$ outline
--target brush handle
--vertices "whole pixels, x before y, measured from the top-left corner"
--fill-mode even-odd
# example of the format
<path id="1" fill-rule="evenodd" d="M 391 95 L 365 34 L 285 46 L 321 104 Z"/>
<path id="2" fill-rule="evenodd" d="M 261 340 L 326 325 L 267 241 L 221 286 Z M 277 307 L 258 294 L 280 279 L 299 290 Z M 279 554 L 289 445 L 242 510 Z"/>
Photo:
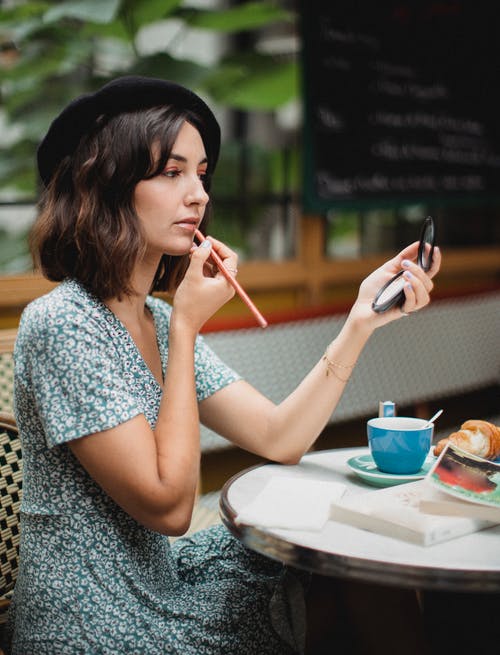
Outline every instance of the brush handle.
<path id="1" fill-rule="evenodd" d="M 243 301 L 248 307 L 256 319 L 259 325 L 263 328 L 267 327 L 268 323 L 267 322 L 250 298 L 235 278 L 227 269 L 219 255 L 212 248 L 211 251 L 210 256 L 220 271 L 235 290 Z M 200 243 L 205 240 L 204 235 L 198 230 L 196 230 L 195 234 Z"/>

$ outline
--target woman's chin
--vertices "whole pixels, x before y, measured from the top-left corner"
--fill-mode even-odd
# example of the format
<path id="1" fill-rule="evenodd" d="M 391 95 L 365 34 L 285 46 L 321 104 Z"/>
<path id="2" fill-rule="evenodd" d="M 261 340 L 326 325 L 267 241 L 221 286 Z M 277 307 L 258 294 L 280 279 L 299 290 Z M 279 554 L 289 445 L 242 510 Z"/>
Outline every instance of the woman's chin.
<path id="1" fill-rule="evenodd" d="M 193 238 L 185 238 L 183 239 L 179 239 L 174 243 L 170 243 L 163 248 L 162 254 L 172 256 L 183 256 L 189 254 L 193 246 Z"/>
<path id="2" fill-rule="evenodd" d="M 165 249 L 163 253 L 164 255 L 173 256 L 179 257 L 184 256 L 190 253 L 192 247 L 192 243 L 189 247 L 181 248 L 171 248 Z"/>

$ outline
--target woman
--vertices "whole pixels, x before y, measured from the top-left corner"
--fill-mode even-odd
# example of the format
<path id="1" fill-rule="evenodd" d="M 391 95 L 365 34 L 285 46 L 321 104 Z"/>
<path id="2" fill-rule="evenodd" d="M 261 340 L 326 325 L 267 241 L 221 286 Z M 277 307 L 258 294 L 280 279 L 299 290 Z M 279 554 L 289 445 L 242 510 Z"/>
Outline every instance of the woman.
<path id="1" fill-rule="evenodd" d="M 171 545 L 166 535 L 182 535 L 189 526 L 200 468 L 199 421 L 251 452 L 282 463 L 296 463 L 317 438 L 336 405 L 355 362 L 373 330 L 427 304 L 440 257 L 438 252 L 429 275 L 413 263 L 418 247 L 414 243 L 366 279 L 341 332 L 294 392 L 277 407 L 221 362 L 198 335 L 201 327 L 234 294 L 231 285 L 209 265 L 212 248 L 236 275 L 237 254 L 213 238 L 193 247 L 194 230 L 206 221 L 210 180 L 218 157 L 220 132 L 211 110 L 192 92 L 166 81 L 143 78 L 119 78 L 93 94 L 75 100 L 54 121 L 38 151 L 38 165 L 45 188 L 32 237 L 34 258 L 49 279 L 62 282 L 54 291 L 32 303 L 23 313 L 15 354 L 15 408 L 24 448 L 24 485 L 21 562 L 11 614 L 12 654 L 143 653 L 216 654 L 276 654 L 302 652 L 302 586 L 291 572 L 244 549 L 220 526 Z M 377 289 L 402 267 L 406 269 L 405 305 L 379 316 L 370 307 Z M 172 307 L 149 294 L 155 289 L 175 291 Z"/>

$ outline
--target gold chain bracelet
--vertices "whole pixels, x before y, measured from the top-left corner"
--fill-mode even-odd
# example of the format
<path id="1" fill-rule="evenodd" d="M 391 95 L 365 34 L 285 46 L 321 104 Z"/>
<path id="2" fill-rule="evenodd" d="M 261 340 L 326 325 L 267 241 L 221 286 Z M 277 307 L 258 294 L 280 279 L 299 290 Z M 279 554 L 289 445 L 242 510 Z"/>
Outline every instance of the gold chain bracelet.
<path id="1" fill-rule="evenodd" d="M 340 364 L 329 359 L 328 355 L 326 350 L 322 359 L 322 360 L 326 362 L 326 374 L 327 378 L 330 373 L 340 381 L 345 383 L 349 381 L 350 375 L 346 378 L 340 377 L 335 370 L 336 368 L 346 370 L 352 371 L 355 365 L 346 365 Z"/>

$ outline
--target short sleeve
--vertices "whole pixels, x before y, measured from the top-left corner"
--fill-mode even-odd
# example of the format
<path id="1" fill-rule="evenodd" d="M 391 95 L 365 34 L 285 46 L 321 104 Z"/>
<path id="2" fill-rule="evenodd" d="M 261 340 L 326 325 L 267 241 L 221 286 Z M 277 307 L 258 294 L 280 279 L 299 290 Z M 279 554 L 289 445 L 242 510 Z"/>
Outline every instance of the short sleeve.
<path id="1" fill-rule="evenodd" d="M 30 325 L 31 341 L 29 369 L 35 404 L 46 435 L 47 445 L 51 447 L 83 436 L 111 428 L 130 419 L 141 412 L 136 399 L 129 390 L 115 346 L 99 324 L 83 314 L 63 312 L 59 315 L 46 315 Z"/>
<path id="2" fill-rule="evenodd" d="M 197 398 L 200 402 L 231 383 L 241 379 L 240 375 L 222 361 L 210 347 L 206 343 L 202 336 L 197 337 L 195 349 L 195 370 Z"/>

